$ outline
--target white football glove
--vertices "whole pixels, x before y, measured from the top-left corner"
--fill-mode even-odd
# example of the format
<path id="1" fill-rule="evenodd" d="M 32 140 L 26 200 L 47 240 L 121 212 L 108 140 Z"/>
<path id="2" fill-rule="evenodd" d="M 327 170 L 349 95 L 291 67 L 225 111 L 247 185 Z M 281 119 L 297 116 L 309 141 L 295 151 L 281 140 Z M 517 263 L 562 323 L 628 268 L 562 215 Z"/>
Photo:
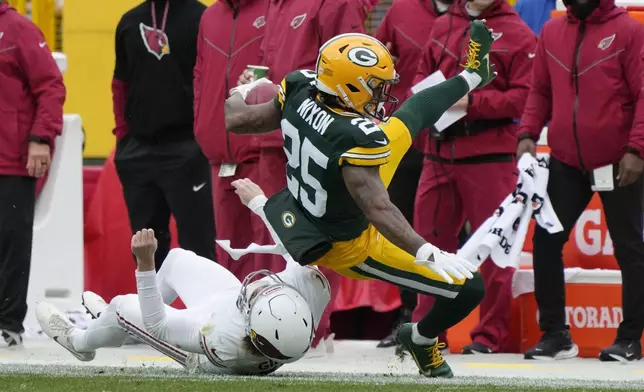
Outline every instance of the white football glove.
<path id="1" fill-rule="evenodd" d="M 261 78 L 259 79 L 254 81 L 247 84 L 241 85 L 234 88 L 230 89 L 229 94 L 231 96 L 235 93 L 237 92 L 241 94 L 242 98 L 245 100 L 250 91 L 258 85 L 264 83 L 269 83 L 274 84 L 269 79 L 265 78 Z"/>
<path id="2" fill-rule="evenodd" d="M 471 279 L 475 276 L 472 273 L 477 271 L 477 267 L 465 259 L 454 254 L 445 252 L 431 244 L 426 243 L 417 251 L 415 263 L 427 267 L 442 277 L 448 284 L 453 284 L 454 279 L 460 280 Z"/>

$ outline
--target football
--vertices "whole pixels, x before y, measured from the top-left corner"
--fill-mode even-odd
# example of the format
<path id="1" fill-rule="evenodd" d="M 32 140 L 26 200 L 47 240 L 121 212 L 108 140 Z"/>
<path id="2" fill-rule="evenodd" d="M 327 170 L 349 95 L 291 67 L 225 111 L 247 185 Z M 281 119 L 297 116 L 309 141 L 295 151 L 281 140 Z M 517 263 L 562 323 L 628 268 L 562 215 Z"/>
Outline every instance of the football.
<path id="1" fill-rule="evenodd" d="M 260 104 L 264 103 L 269 102 L 277 95 L 279 90 L 279 86 L 271 83 L 262 83 L 253 88 L 248 94 L 245 101 L 248 105 L 255 104 Z"/>

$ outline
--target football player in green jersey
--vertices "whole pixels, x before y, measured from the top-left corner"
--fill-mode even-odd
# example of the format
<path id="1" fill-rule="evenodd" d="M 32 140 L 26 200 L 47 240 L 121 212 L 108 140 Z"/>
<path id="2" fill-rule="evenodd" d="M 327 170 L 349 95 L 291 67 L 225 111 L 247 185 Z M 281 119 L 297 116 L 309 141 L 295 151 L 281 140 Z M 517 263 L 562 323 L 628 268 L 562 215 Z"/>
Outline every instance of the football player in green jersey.
<path id="1" fill-rule="evenodd" d="M 389 94 L 391 87 L 398 80 L 391 55 L 385 46 L 374 38 L 360 34 L 346 34 L 335 37 L 321 47 L 316 71 L 297 71 L 288 75 L 282 82 L 274 102 L 248 106 L 244 100 L 251 89 L 266 80 L 234 88 L 226 104 L 226 128 L 233 133 L 262 133 L 281 128 L 287 159 L 287 188 L 268 199 L 264 211 L 281 244 L 298 263 L 320 265 L 356 279 L 379 279 L 437 298 L 434 307 L 420 322 L 403 325 L 397 335 L 398 340 L 413 356 L 422 374 L 429 377 L 452 377 L 452 371 L 440 354 L 441 345 L 435 337 L 463 319 L 478 305 L 484 294 L 484 287 L 476 267 L 466 260 L 440 250 L 419 236 L 389 199 L 387 188 L 401 159 L 418 133 L 434 124 L 446 110 L 471 91 L 489 83 L 496 76 L 489 60 L 489 51 L 493 40 L 483 21 L 475 20 L 471 25 L 467 59 L 460 74 L 440 84 L 417 93 L 394 112 L 397 100 Z"/>

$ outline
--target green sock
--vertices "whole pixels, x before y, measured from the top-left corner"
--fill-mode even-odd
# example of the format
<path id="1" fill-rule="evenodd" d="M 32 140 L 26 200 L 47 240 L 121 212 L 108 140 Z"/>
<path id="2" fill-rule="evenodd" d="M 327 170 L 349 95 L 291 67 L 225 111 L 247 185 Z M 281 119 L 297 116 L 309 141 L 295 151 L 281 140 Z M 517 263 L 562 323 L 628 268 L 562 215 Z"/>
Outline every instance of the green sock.
<path id="1" fill-rule="evenodd" d="M 482 299 L 485 292 L 483 281 L 479 273 L 474 273 L 474 278 L 466 281 L 456 298 L 452 299 L 437 296 L 434 305 L 428 314 L 423 317 L 417 324 L 418 332 L 423 336 L 429 338 L 435 337 L 461 321 L 465 318 L 478 306 Z"/>

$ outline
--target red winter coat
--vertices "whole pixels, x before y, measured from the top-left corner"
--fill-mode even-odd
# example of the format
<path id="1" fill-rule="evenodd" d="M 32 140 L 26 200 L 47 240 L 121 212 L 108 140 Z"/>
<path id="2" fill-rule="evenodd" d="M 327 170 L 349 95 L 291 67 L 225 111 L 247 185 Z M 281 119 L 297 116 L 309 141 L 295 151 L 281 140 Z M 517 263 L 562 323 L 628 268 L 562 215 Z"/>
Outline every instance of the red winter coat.
<path id="1" fill-rule="evenodd" d="M 202 16 L 199 35 L 197 61 L 194 70 L 194 90 L 195 136 L 203 151 L 212 164 L 247 162 L 259 158 L 259 148 L 255 136 L 236 135 L 225 130 L 224 113 L 224 103 L 230 89 L 236 86 L 239 76 L 247 66 L 260 64 L 260 47 L 265 29 L 266 19 L 265 15 L 267 6 L 264 0 L 221 0 L 209 7 Z"/>
<path id="2" fill-rule="evenodd" d="M 627 146 L 636 149 L 644 157 L 644 98 L 641 91 L 643 74 L 641 49 L 644 36 L 644 27 L 629 16 L 625 9 L 615 7 L 614 0 L 600 0 L 600 6 L 582 23 L 570 14 L 550 21 L 544 25 L 534 61 L 533 82 L 525 112 L 521 121 L 520 136 L 530 134 L 536 139 L 547 121 L 551 119 L 548 128 L 548 141 L 552 156 L 573 167 L 589 170 L 619 161 L 623 155 Z"/>
<path id="3" fill-rule="evenodd" d="M 400 77 L 400 81 L 392 88 L 392 95 L 399 99 L 399 104 L 404 101 L 411 86 L 418 66 L 418 61 L 424 47 L 429 38 L 434 22 L 440 16 L 431 0 L 396 0 L 391 6 L 377 30 L 374 37 L 384 43 L 391 43 L 391 49 L 392 55 L 398 58 L 395 68 Z"/>
<path id="4" fill-rule="evenodd" d="M 61 74 L 41 32 L 33 23 L 19 14 L 9 4 L 4 3 L 0 5 L 0 175 L 10 175 L 29 176 L 26 167 L 28 154 L 29 136 L 38 137 L 48 142 L 52 148 L 56 136 L 62 134 L 63 124 L 63 109 L 66 93 Z"/>
<path id="5" fill-rule="evenodd" d="M 377 30 L 375 34 L 375 38 L 386 44 L 390 42 L 392 55 L 398 58 L 395 68 L 401 80 L 392 88 L 392 95 L 399 100 L 398 108 L 406 98 L 418 67 L 418 61 L 424 47 L 430 35 L 434 22 L 440 15 L 431 0 L 397 0 L 392 4 Z M 415 147 L 424 150 L 428 134 L 424 133 L 415 140 Z"/>
<path id="6" fill-rule="evenodd" d="M 532 58 L 537 40 L 534 34 L 509 4 L 502 0 L 497 0 L 476 19 L 486 19 L 488 28 L 493 29 L 496 38 L 490 53 L 490 61 L 495 65 L 498 75 L 493 82 L 484 88 L 472 91 L 465 121 L 489 120 L 505 121 L 521 117 L 529 90 Z M 469 16 L 465 7 L 465 2 L 451 6 L 447 14 L 436 20 L 429 41 L 423 51 L 423 55 L 414 82 L 415 84 L 439 69 L 447 78 L 453 77 L 462 71 L 467 55 L 470 22 L 473 18 Z M 475 156 L 500 153 L 515 153 L 517 143 L 516 132 L 518 127 L 514 122 L 503 126 L 487 129 L 474 135 L 458 137 L 452 140 L 440 142 L 440 148 L 435 140 L 428 144 L 426 153 L 448 159 L 457 159 Z"/>
<path id="7" fill-rule="evenodd" d="M 319 48 L 327 41 L 337 35 L 344 33 L 355 32 L 364 33 L 364 19 L 365 13 L 362 1 L 354 0 L 269 0 L 265 38 L 262 45 L 263 65 L 270 67 L 268 78 L 277 84 L 290 72 L 300 69 L 315 69 Z M 261 147 L 283 147 L 283 139 L 280 132 L 274 132 L 261 136 Z"/>

